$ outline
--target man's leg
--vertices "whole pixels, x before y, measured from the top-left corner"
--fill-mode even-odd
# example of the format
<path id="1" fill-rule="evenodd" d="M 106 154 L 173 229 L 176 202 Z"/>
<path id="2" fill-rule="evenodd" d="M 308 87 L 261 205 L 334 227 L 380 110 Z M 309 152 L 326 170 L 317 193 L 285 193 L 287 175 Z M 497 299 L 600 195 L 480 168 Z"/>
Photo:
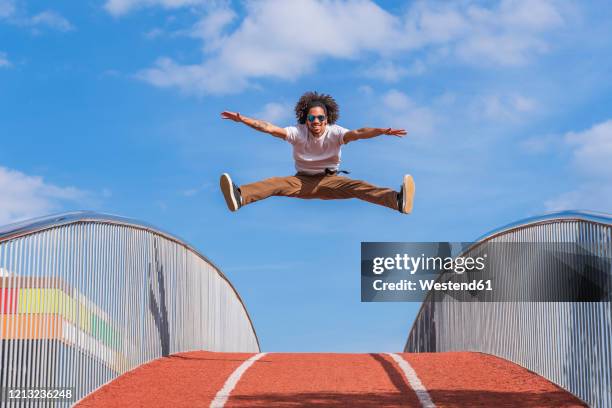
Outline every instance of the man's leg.
<path id="1" fill-rule="evenodd" d="M 302 176 L 274 177 L 248 184 L 243 185 L 239 187 L 235 185 L 228 174 L 224 173 L 221 177 L 220 181 L 220 185 L 229 209 L 235 211 L 244 205 L 267 198 L 271 196 L 281 196 L 305 198 L 319 198 L 316 194 L 319 182 L 325 176 Z"/>
<path id="2" fill-rule="evenodd" d="M 356 198 L 406 213 L 412 211 L 412 202 L 414 191 L 414 184 L 410 176 L 405 176 L 401 194 L 389 188 L 381 188 L 360 180 L 355 180 L 345 177 L 333 175 L 327 176 L 303 176 L 275 177 L 237 187 L 232 183 L 229 175 L 223 174 L 221 181 L 221 186 L 230 210 L 234 211 L 244 205 L 273 196 L 283 196 L 307 199 L 341 199 Z M 232 202 L 237 202 L 236 206 L 232 206 Z M 399 196 L 403 197 L 398 204 Z"/>
<path id="3" fill-rule="evenodd" d="M 388 188 L 382 188 L 360 180 L 356 180 L 340 176 L 334 175 L 322 178 L 317 190 L 317 198 L 326 199 L 336 199 L 357 198 L 372 203 L 388 207 L 395 210 L 399 210 L 398 203 L 398 192 Z"/>
<path id="4" fill-rule="evenodd" d="M 271 196 L 281 196 L 298 197 L 302 186 L 300 178 L 293 176 L 289 176 L 287 177 L 275 177 L 252 183 L 243 185 L 239 187 L 242 198 L 242 205 L 244 205 L 267 198 Z"/>

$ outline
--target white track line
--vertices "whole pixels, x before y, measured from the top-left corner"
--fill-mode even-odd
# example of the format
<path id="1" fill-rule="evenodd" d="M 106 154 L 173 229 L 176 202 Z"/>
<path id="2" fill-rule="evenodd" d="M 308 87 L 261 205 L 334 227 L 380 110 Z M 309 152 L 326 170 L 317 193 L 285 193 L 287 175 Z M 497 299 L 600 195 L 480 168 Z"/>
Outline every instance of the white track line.
<path id="1" fill-rule="evenodd" d="M 233 390 L 242 376 L 254 362 L 267 354 L 268 353 L 260 353 L 253 356 L 247 360 L 242 363 L 231 375 L 226 381 L 224 385 L 221 390 L 220 389 L 211 403 L 209 408 L 223 408 Z"/>
<path id="2" fill-rule="evenodd" d="M 435 408 L 435 405 L 431 399 L 429 394 L 424 386 L 421 382 L 412 366 L 401 355 L 394 353 L 386 353 L 390 356 L 395 360 L 400 367 L 413 390 L 414 390 L 421 404 L 425 408 Z"/>

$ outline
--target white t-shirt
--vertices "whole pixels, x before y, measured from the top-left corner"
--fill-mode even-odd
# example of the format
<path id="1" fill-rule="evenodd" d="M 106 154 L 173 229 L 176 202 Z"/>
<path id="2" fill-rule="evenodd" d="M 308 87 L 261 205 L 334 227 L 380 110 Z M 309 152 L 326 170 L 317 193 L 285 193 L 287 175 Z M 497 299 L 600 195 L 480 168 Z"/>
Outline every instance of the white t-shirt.
<path id="1" fill-rule="evenodd" d="M 332 170 L 338 170 L 341 159 L 341 147 L 344 135 L 349 130 L 335 124 L 326 126 L 326 130 L 321 136 L 317 138 L 310 134 L 306 124 L 299 124 L 296 126 L 286 127 L 287 136 L 286 140 L 293 145 L 293 155 L 295 162 L 295 167 L 298 172 L 316 174 L 325 172 L 326 167 Z"/>

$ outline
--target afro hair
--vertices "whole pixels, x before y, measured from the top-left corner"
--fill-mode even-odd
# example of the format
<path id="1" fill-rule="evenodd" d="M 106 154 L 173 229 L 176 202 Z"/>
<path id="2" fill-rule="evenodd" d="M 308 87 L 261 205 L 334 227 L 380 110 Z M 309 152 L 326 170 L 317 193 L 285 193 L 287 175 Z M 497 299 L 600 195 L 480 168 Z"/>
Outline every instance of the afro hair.
<path id="1" fill-rule="evenodd" d="M 316 92 L 307 92 L 301 96 L 295 107 L 295 112 L 298 123 L 303 124 L 305 123 L 309 111 L 312 107 L 321 106 L 325 108 L 328 124 L 334 124 L 339 117 L 339 107 L 334 98 L 326 94 L 320 94 Z"/>

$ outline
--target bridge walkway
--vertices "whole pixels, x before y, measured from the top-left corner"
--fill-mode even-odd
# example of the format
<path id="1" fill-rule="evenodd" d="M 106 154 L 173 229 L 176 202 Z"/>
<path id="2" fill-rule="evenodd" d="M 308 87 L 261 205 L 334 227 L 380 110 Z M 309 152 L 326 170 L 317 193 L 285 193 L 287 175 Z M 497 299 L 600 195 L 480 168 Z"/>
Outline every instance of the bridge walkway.
<path id="1" fill-rule="evenodd" d="M 223 407 L 418 407 L 423 406 L 450 407 L 585 407 L 581 401 L 549 381 L 515 364 L 490 355 L 469 352 L 373 354 L 297 353 L 217 353 L 200 351 L 177 354 L 155 360 L 123 375 L 83 399 L 77 407 Z"/>

